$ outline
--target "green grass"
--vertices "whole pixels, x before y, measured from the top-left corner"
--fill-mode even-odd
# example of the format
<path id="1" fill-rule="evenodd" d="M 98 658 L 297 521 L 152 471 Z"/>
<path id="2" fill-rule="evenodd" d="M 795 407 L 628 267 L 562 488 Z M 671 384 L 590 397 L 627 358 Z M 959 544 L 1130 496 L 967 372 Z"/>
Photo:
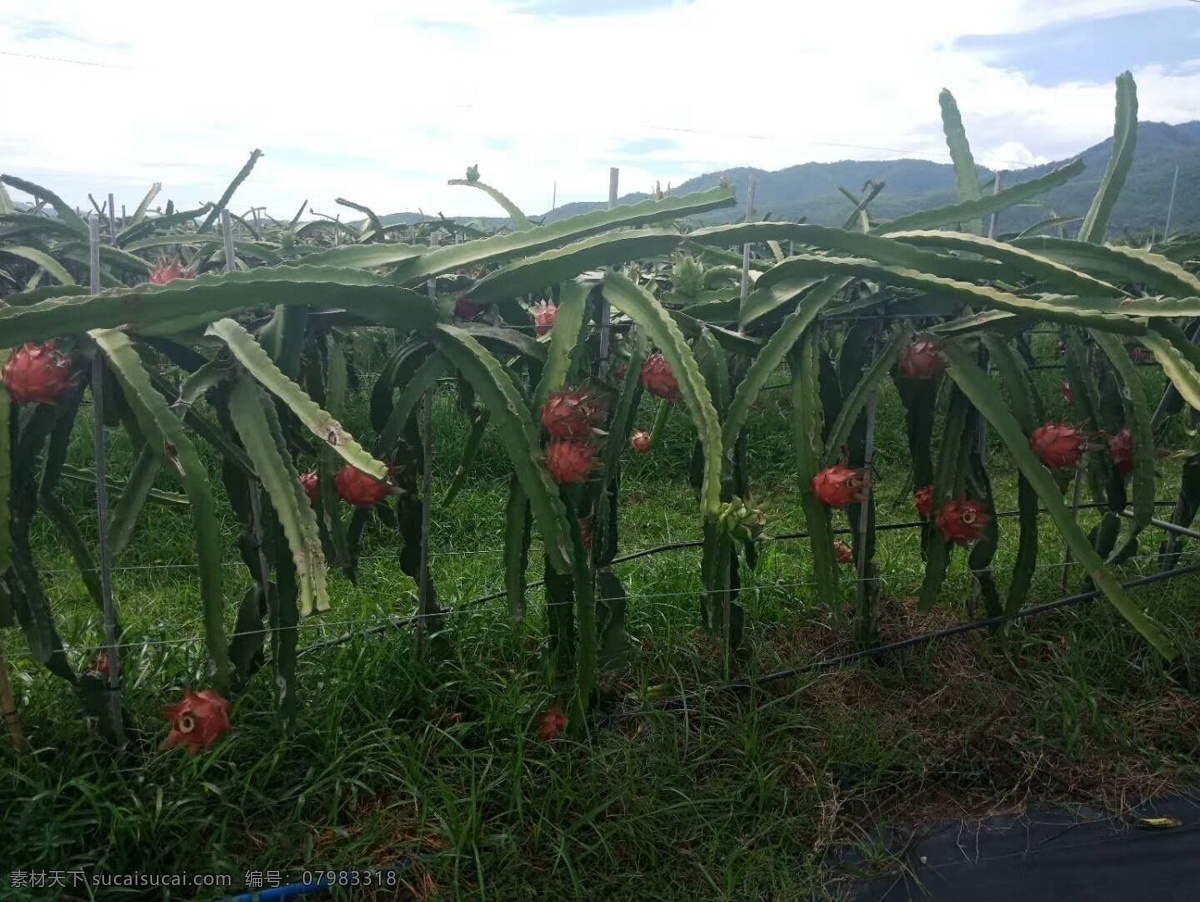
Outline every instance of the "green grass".
<path id="1" fill-rule="evenodd" d="M 539 592 L 530 591 L 531 626 L 521 633 L 509 623 L 504 600 L 469 607 L 461 603 L 502 587 L 502 510 L 508 475 L 500 442 L 489 434 L 467 489 L 433 521 L 433 574 L 449 616 L 450 656 L 437 662 L 415 660 L 411 631 L 394 630 L 300 658 L 301 723 L 291 736 L 278 729 L 269 674 L 261 672 L 234 707 L 235 735 L 196 759 L 155 749 L 166 732 L 160 708 L 206 683 L 200 609 L 187 511 L 152 506 L 115 575 L 116 596 L 130 647 L 123 652 L 128 704 L 141 734 L 135 750 L 117 756 L 90 733 L 69 690 L 33 666 L 18 632 L 4 634 L 31 754 L 0 753 L 3 870 L 232 874 L 275 869 L 294 879 L 305 869 L 381 866 L 422 855 L 403 876 L 409 888 L 377 898 L 806 899 L 841 893 L 842 852 L 857 848 L 871 873 L 898 866 L 871 838 L 878 822 L 904 828 L 931 817 L 972 816 L 1046 802 L 1119 805 L 1197 778 L 1200 707 L 1102 600 L 1025 624 L 1004 643 L 976 633 L 873 662 L 811 674 L 738 695 L 718 691 L 721 656 L 699 630 L 699 550 L 656 555 L 616 568 L 631 595 L 629 628 L 635 655 L 629 669 L 605 678 L 603 706 L 581 742 L 538 743 L 537 724 L 548 703 Z M 847 628 L 816 605 L 805 542 L 766 543 L 757 572 L 744 574 L 749 675 L 789 668 L 850 650 Z M 621 518 L 622 552 L 698 537 L 694 495 L 682 475 L 694 435 L 678 415 L 653 455 L 629 459 Z M 386 531 L 369 530 L 358 586 L 334 577 L 332 612 L 301 625 L 301 646 L 412 611 L 414 584 L 398 570 Z M 918 617 L 912 603 L 923 574 L 916 531 L 880 534 L 884 642 L 965 619 L 969 577 L 958 554 L 935 613 Z M 788 428 L 787 391 L 767 393 L 748 426 L 756 502 L 767 510 L 770 534 L 803 530 Z M 102 622 L 51 527 L 42 521 L 35 537 L 62 633 L 81 667 L 101 643 Z M 889 386 L 881 401 L 878 443 L 880 523 L 912 520 L 902 414 Z M 1195 659 L 1200 580 L 1181 579 L 1136 594 Z M 445 491 L 467 433 L 447 396 L 438 404 L 436 492 Z M 1033 595 L 1043 601 L 1059 596 L 1063 547 L 1047 523 Z M 248 579 L 232 545 L 237 524 L 226 509 L 228 598 L 238 598 Z M 1015 508 L 1014 477 L 1002 448 L 992 446 L 998 506 Z M 86 489 L 67 493 L 89 541 L 96 541 Z M 1010 519 L 995 563 L 1003 588 L 1016 548 Z M 685 704 L 667 710 L 644 702 L 660 686 L 685 694 Z M 1038 376 L 1052 414 L 1066 416 L 1052 372 Z M 91 432 L 82 421 L 71 463 L 87 466 Z M 133 463 L 130 450 L 114 442 L 110 468 L 119 476 Z M 1122 571 L 1130 577 L 1156 571 L 1154 559 L 1140 556 Z M 1179 474 L 1168 460 L 1159 497 L 1170 497 Z M 216 891 L 173 890 L 170 899 L 216 898 Z M 163 898 L 108 888 L 95 898 Z M 356 408 L 347 424 L 362 431 L 363 411 Z M 1143 555 L 1157 551 L 1157 535 L 1143 542 Z"/>

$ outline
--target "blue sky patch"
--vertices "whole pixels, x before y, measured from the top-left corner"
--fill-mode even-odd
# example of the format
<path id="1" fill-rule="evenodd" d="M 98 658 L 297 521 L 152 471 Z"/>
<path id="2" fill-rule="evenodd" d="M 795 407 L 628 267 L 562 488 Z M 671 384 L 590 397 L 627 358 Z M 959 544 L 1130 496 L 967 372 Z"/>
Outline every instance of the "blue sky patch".
<path id="1" fill-rule="evenodd" d="M 66 39 L 71 41 L 76 37 L 70 29 L 59 23 L 46 20 L 26 19 L 18 22 L 13 25 L 15 36 L 18 41 L 37 41 Z"/>
<path id="2" fill-rule="evenodd" d="M 1026 33 L 989 36 L 965 36 L 954 42 L 955 49 L 983 55 L 992 64 L 1019 71 L 1035 84 L 1050 87 L 1073 82 L 1101 83 L 1111 81 L 1123 70 L 1158 65 L 1170 70 L 1190 60 L 1200 58 L 1200 3 L 1181 3 L 1179 8 L 1117 16 L 1105 19 L 1077 20 Z"/>
<path id="3" fill-rule="evenodd" d="M 661 151 L 674 149 L 678 147 L 677 142 L 663 138 L 642 138 L 623 142 L 617 149 L 617 153 L 622 155 L 635 156 Z"/>
<path id="4" fill-rule="evenodd" d="M 357 166 L 375 166 L 374 161 L 367 157 L 356 156 L 336 150 L 324 150 L 316 148 L 291 145 L 267 148 L 264 161 L 296 166 L 304 166 L 333 169 Z M 388 175 L 395 175 L 393 171 Z"/>
<path id="5" fill-rule="evenodd" d="M 556 16 L 561 17 L 593 18 L 618 16 L 659 11 L 678 6 L 691 5 L 695 0 L 521 0 L 514 8 L 514 12 L 550 17 Z"/>

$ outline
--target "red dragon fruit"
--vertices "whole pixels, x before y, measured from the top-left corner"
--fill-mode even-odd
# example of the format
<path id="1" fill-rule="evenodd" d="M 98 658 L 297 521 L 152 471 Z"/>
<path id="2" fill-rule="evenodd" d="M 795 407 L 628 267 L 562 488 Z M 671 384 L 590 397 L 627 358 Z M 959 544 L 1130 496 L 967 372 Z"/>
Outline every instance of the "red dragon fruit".
<path id="1" fill-rule="evenodd" d="M 71 377 L 71 358 L 57 350 L 52 341 L 42 345 L 28 343 L 14 351 L 0 372 L 0 376 L 11 398 L 18 403 L 53 403 L 57 397 L 69 388 Z"/>
<path id="2" fill-rule="evenodd" d="M 845 565 L 852 564 L 854 560 L 853 548 L 848 544 L 841 540 L 834 541 L 834 548 L 838 565 Z"/>
<path id="3" fill-rule="evenodd" d="M 933 499 L 933 485 L 927 485 L 917 490 L 914 494 L 914 505 L 920 517 L 924 520 L 930 520 L 932 515 Z"/>
<path id="4" fill-rule="evenodd" d="M 631 436 L 630 443 L 633 450 L 639 454 L 644 454 L 652 451 L 652 445 L 651 436 L 644 431 L 637 431 Z"/>
<path id="5" fill-rule="evenodd" d="M 602 412 L 596 399 L 585 391 L 562 390 L 552 393 L 542 408 L 540 417 L 541 425 L 552 437 L 560 439 L 587 439 L 601 418 Z"/>
<path id="6" fill-rule="evenodd" d="M 310 501 L 310 505 L 314 508 L 318 506 L 319 490 L 319 477 L 317 471 L 311 471 L 300 476 L 300 482 L 302 487 Z"/>
<path id="7" fill-rule="evenodd" d="M 1088 447 L 1087 438 L 1077 429 L 1071 425 L 1050 423 L 1037 428 L 1030 437 L 1030 446 L 1046 466 L 1051 469 L 1070 469 L 1077 466 Z"/>
<path id="8" fill-rule="evenodd" d="M 192 273 L 185 269 L 178 260 L 162 260 L 152 271 L 149 277 L 149 283 L 157 285 L 165 285 L 177 279 L 190 279 L 194 277 Z"/>
<path id="9" fill-rule="evenodd" d="M 379 503 L 393 493 L 394 487 L 387 482 L 375 478 L 347 463 L 335 474 L 334 483 L 337 494 L 344 501 L 358 507 L 370 507 Z"/>
<path id="10" fill-rule="evenodd" d="M 567 718 L 560 703 L 555 701 L 545 713 L 541 719 L 539 729 L 539 740 L 543 742 L 550 742 L 558 739 L 567 724 Z"/>
<path id="11" fill-rule="evenodd" d="M 643 366 L 641 374 L 641 381 L 646 390 L 652 395 L 666 400 L 673 401 L 679 397 L 679 385 L 667 362 L 661 352 L 656 351 L 647 358 Z"/>
<path id="12" fill-rule="evenodd" d="M 557 312 L 557 307 L 552 303 L 548 301 L 541 301 L 535 307 L 533 313 L 536 334 L 540 336 L 544 335 L 551 331 L 556 320 Z"/>
<path id="13" fill-rule="evenodd" d="M 948 542 L 967 545 L 984 537 L 984 529 L 990 521 L 983 503 L 974 499 L 960 498 L 945 501 L 936 512 L 935 525 L 942 537 Z"/>
<path id="14" fill-rule="evenodd" d="M 454 318 L 461 320 L 472 320 L 479 316 L 484 308 L 466 299 L 465 294 L 461 294 L 457 297 L 454 309 Z"/>
<path id="15" fill-rule="evenodd" d="M 919 380 L 930 380 L 945 369 L 945 361 L 941 354 L 938 346 L 933 342 L 925 340 L 917 340 L 904 347 L 901 352 L 899 362 L 899 367 L 903 375 L 910 379 Z"/>
<path id="16" fill-rule="evenodd" d="M 106 680 L 110 679 L 112 668 L 107 653 L 101 652 L 96 655 L 91 667 L 92 671 L 102 676 Z M 117 676 L 123 675 L 123 668 L 118 662 L 117 667 Z"/>
<path id="17" fill-rule="evenodd" d="M 1126 428 L 1110 440 L 1109 448 L 1111 457 L 1121 473 L 1128 476 L 1134 470 L 1133 442 L 1130 429 Z"/>
<path id="18" fill-rule="evenodd" d="M 563 439 L 556 439 L 547 444 L 544 454 L 544 462 L 552 478 L 559 484 L 577 484 L 586 482 L 596 466 L 594 449 L 586 443 Z"/>
<path id="19" fill-rule="evenodd" d="M 213 690 L 207 689 L 197 693 L 191 690 L 185 690 L 184 698 L 179 704 L 165 709 L 164 714 L 171 722 L 172 728 L 160 748 L 167 749 L 182 745 L 194 756 L 200 749 L 211 747 L 220 736 L 232 730 L 229 716 L 230 702 Z"/>
<path id="20" fill-rule="evenodd" d="M 864 470 L 850 468 L 843 463 L 819 471 L 813 478 L 811 485 L 812 491 L 820 503 L 832 507 L 845 507 L 853 503 L 860 503 L 866 500 L 867 479 Z"/>

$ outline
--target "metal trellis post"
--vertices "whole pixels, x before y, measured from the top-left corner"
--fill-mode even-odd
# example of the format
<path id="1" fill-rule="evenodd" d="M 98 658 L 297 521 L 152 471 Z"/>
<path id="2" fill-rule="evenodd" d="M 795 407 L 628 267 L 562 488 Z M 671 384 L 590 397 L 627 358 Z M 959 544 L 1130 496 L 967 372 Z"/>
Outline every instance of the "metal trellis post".
<path id="1" fill-rule="evenodd" d="M 434 389 L 430 388 L 425 394 L 423 405 L 422 441 L 423 471 L 421 506 L 421 537 L 417 619 L 415 623 L 417 654 L 422 656 L 424 649 L 426 619 L 429 612 L 431 512 L 432 507 L 433 443 L 432 416 Z M 426 285 L 430 301 L 436 303 L 436 278 L 431 278 Z M 438 246 L 437 231 L 430 233 L 430 247 Z"/>
<path id="2" fill-rule="evenodd" d="M 127 743 L 123 721 L 121 691 L 121 674 L 117 646 L 117 627 L 112 585 L 112 563 L 108 537 L 108 492 L 106 466 L 106 439 L 104 417 L 104 386 L 105 364 L 103 355 L 97 346 L 92 361 L 91 388 L 93 403 L 96 485 L 96 501 L 100 558 L 102 603 L 105 632 L 105 652 L 108 665 L 108 705 L 114 741 L 121 748 Z M 98 294 L 100 290 L 99 233 L 99 218 L 89 220 L 89 269 L 91 293 Z"/>

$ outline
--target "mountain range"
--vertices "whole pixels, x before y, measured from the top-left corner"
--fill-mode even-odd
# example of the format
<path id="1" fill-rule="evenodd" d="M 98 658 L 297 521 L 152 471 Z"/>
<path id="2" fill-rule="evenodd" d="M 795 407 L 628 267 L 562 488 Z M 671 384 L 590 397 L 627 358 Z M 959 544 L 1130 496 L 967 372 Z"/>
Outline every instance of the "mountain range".
<path id="1" fill-rule="evenodd" d="M 838 187 L 859 195 L 871 180 L 885 185 L 869 208 L 872 219 L 881 220 L 958 202 L 956 180 L 952 165 L 912 159 L 882 161 L 842 161 L 831 163 L 805 163 L 773 171 L 750 168 L 736 168 L 701 175 L 674 187 L 671 193 L 680 195 L 712 188 L 726 177 L 735 189 L 740 206 L 704 216 L 705 225 L 743 219 L 750 176 L 756 178 L 756 217 L 841 226 L 854 208 Z M 1170 223 L 1171 233 L 1200 231 L 1200 120 L 1177 125 L 1151 122 L 1140 122 L 1133 165 L 1111 219 L 1110 238 L 1164 231 L 1177 166 L 1178 176 Z M 1035 203 L 1007 209 L 998 218 L 997 233 L 1016 231 L 1052 217 L 1084 216 L 1103 178 L 1113 146 L 1110 138 L 1081 152 L 1086 170 L 1071 181 L 1041 196 Z M 1072 160 L 1064 160 L 1002 174 L 1003 188 L 1043 175 Z M 533 219 L 552 222 L 606 206 L 603 202 L 566 204 Z M 488 228 L 510 223 L 505 217 L 464 217 Z M 989 191 L 996 175 L 992 170 L 978 166 L 979 180 Z M 416 221 L 425 217 L 404 213 L 385 216 L 385 223 Z M 622 205 L 650 198 L 648 193 L 630 193 L 618 199 Z M 1067 226 L 1067 235 L 1073 235 L 1075 226 Z"/>

